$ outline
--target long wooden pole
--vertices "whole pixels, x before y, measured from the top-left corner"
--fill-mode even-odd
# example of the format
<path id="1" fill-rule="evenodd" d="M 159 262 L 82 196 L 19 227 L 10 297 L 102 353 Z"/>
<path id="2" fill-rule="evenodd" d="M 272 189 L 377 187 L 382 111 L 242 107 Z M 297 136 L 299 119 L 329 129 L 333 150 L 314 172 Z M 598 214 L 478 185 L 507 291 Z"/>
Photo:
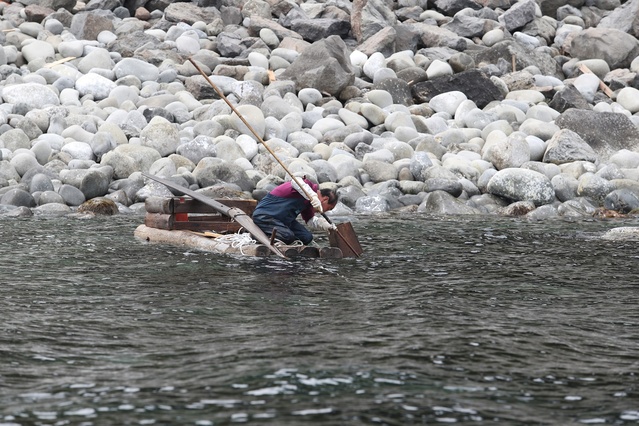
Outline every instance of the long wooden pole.
<path id="1" fill-rule="evenodd" d="M 304 193 L 309 202 L 313 196 L 307 192 L 301 184 L 297 177 L 293 175 L 273 151 L 246 120 L 243 116 L 226 97 L 224 94 L 211 80 L 196 63 L 191 57 L 189 60 L 196 70 L 200 73 L 216 92 L 225 102 L 257 139 L 267 150 L 296 184 Z M 337 234 L 348 246 L 355 255 L 359 258 L 359 254 L 354 249 L 346 238 L 341 234 L 339 230 L 335 229 Z M 322 215 L 329 223 L 333 223 L 324 212 Z"/>

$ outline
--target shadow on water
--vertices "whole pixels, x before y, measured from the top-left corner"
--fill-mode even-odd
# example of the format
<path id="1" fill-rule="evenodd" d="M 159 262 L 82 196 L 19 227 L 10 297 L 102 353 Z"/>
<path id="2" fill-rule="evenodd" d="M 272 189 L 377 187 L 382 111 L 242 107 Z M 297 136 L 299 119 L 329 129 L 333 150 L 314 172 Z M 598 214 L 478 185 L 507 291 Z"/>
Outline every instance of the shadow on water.
<path id="1" fill-rule="evenodd" d="M 637 381 L 639 339 L 636 273 L 638 251 L 634 242 L 600 240 L 602 232 L 616 226 L 637 226 L 636 222 L 589 221 L 536 223 L 493 217 L 447 218 L 390 216 L 358 218 L 354 225 L 366 254 L 358 259 L 290 261 L 217 255 L 177 247 L 142 243 L 131 236 L 140 218 L 0 220 L 0 267 L 3 278 L 2 343 L 0 350 L 0 425 L 90 424 L 326 424 L 384 424 L 393 425 L 443 423 L 471 424 L 636 424 L 639 420 Z"/>

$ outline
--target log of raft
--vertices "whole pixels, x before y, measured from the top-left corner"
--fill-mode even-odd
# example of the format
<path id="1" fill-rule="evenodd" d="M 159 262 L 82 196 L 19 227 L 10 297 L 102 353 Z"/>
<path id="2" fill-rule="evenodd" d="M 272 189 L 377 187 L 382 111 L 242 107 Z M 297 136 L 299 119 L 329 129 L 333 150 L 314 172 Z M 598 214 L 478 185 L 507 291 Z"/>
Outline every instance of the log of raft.
<path id="1" fill-rule="evenodd" d="M 256 243 L 246 244 L 233 244 L 227 235 L 221 235 L 213 233 L 199 232 L 188 230 L 168 230 L 149 227 L 143 224 L 138 226 L 134 232 L 135 237 L 143 241 L 154 243 L 163 243 L 177 246 L 186 247 L 209 252 L 249 256 L 267 257 L 273 254 L 266 245 Z M 341 249 L 334 247 L 325 247 L 321 248 L 306 246 L 277 246 L 289 258 L 301 257 L 318 258 L 328 258 L 335 259 L 343 257 Z"/>

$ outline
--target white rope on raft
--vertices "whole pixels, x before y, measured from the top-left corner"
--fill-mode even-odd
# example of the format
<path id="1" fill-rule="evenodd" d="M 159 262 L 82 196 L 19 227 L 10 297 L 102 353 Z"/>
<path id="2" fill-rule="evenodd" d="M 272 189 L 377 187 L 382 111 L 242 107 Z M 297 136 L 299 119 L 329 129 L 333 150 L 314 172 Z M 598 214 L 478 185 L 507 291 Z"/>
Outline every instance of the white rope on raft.
<path id="1" fill-rule="evenodd" d="M 216 238 L 216 240 L 219 240 L 228 244 L 232 247 L 238 249 L 242 255 L 244 255 L 243 248 L 245 246 L 257 244 L 257 241 L 253 239 L 250 233 L 233 233 L 235 234 L 222 235 Z"/>

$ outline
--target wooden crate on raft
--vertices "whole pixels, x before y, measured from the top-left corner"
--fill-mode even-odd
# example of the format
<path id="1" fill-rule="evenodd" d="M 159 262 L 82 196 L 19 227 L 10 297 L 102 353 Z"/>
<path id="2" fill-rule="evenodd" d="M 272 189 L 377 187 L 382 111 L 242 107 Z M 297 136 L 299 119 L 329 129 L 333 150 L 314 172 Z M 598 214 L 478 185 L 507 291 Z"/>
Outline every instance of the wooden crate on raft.
<path id="1" fill-rule="evenodd" d="M 197 200 L 183 196 L 170 198 L 150 197 L 145 202 L 146 213 L 145 222 L 146 227 L 168 230 L 212 231 L 220 234 L 235 233 L 241 229 L 241 225 L 216 211 L 211 207 Z M 252 215 L 257 203 L 255 200 L 241 199 L 219 199 L 218 201 L 226 206 L 239 208 L 248 215 Z"/>

